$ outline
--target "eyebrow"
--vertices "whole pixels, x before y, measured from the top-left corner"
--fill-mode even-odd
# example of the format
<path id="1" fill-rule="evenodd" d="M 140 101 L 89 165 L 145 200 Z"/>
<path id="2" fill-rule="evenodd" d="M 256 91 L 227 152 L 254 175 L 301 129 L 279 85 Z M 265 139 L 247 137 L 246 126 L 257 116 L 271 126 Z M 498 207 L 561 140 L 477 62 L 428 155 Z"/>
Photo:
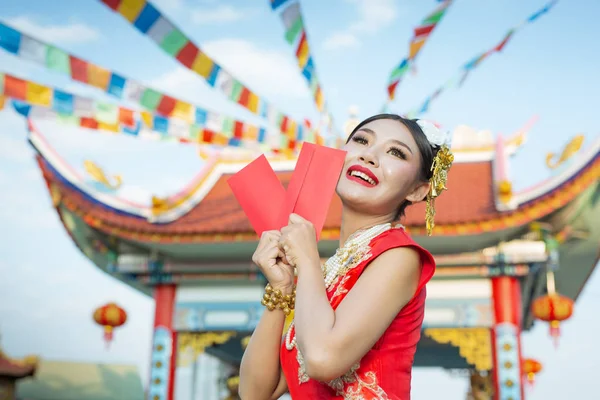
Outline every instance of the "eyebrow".
<path id="1" fill-rule="evenodd" d="M 413 154 L 412 149 L 405 143 L 396 139 L 393 139 L 391 140 L 404 147 L 412 154 Z M 368 128 L 362 128 L 358 131 L 364 131 L 375 136 L 377 136 L 376 132 Z"/>

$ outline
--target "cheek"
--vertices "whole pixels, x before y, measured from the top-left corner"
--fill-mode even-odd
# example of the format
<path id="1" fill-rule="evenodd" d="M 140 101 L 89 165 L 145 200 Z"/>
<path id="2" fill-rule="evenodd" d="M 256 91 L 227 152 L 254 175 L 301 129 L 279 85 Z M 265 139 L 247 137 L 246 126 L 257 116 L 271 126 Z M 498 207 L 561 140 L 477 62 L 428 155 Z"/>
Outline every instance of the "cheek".
<path id="1" fill-rule="evenodd" d="M 412 163 L 407 161 L 387 160 L 387 162 L 382 163 L 382 171 L 384 175 L 386 184 L 392 186 L 394 186 L 401 190 L 403 188 L 410 185 L 418 173 L 417 169 Z"/>

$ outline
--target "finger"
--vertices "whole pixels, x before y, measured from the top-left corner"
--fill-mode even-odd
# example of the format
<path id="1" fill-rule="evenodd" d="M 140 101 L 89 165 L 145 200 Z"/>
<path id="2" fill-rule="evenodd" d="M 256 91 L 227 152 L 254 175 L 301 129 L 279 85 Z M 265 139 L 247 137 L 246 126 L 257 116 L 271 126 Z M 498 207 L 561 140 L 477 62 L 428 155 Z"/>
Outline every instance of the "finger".
<path id="1" fill-rule="evenodd" d="M 283 250 L 285 252 L 289 251 L 290 247 L 289 246 L 288 238 L 286 235 L 282 235 L 278 243 L 279 248 Z"/>
<path id="2" fill-rule="evenodd" d="M 276 260 L 279 255 L 281 251 L 278 246 L 273 246 L 275 247 L 266 250 L 264 254 L 265 258 L 269 260 Z"/>
<path id="3" fill-rule="evenodd" d="M 278 239 L 278 237 L 282 234 L 278 231 L 274 230 L 270 231 L 267 231 L 263 232 L 262 237 L 270 241 Z"/>
<path id="4" fill-rule="evenodd" d="M 291 213 L 288 221 L 289 225 L 298 224 L 304 223 L 308 221 L 299 215 L 294 213 Z"/>

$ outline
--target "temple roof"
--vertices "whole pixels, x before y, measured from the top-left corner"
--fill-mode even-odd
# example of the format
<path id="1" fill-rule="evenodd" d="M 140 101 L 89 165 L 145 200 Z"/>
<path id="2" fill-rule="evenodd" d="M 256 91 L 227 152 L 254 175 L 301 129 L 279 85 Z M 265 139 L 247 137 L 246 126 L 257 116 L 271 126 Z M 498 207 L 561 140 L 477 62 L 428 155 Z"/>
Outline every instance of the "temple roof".
<path id="1" fill-rule="evenodd" d="M 34 375 L 38 364 L 38 359 L 32 356 L 26 357 L 20 360 L 9 358 L 5 353 L 0 350 L 0 377 L 7 377 L 19 379 Z"/>
<path id="2" fill-rule="evenodd" d="M 247 161 L 208 160 L 204 171 L 182 192 L 177 196 L 157 201 L 154 207 L 136 205 L 112 195 L 94 190 L 69 166 L 53 150 L 38 132 L 32 131 L 30 141 L 38 153 L 38 163 L 48 184 L 54 201 L 62 204 L 79 216 L 91 227 L 107 234 L 141 242 L 183 243 L 256 240 L 253 231 L 227 184 L 227 179 L 245 165 Z M 598 178 L 600 167 L 600 140 L 597 140 L 562 172 L 531 188 L 513 194 L 509 205 L 503 208 L 498 206 L 497 183 L 494 179 L 494 157 L 468 155 L 454 164 L 449 173 L 448 190 L 436 200 L 436 236 L 460 236 L 502 231 L 521 227 L 555 212 L 573 200 Z M 424 202 L 409 207 L 402 223 L 416 236 L 424 235 Z M 341 215 L 341 201 L 335 196 L 330 209 L 322 236 L 325 240 L 338 238 Z M 284 185 L 289 181 L 295 162 L 291 160 L 276 160 L 271 163 Z"/>

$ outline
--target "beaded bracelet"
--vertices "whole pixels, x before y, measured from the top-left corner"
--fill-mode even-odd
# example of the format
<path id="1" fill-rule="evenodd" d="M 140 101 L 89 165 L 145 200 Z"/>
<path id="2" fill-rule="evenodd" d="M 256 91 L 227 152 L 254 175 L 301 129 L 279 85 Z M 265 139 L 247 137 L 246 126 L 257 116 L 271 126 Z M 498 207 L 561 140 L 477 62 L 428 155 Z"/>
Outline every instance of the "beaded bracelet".
<path id="1" fill-rule="evenodd" d="M 277 309 L 281 309 L 287 317 L 295 307 L 295 298 L 296 292 L 295 287 L 291 294 L 283 295 L 279 289 L 273 289 L 271 285 L 267 283 L 261 304 L 264 306 L 270 311 Z"/>

